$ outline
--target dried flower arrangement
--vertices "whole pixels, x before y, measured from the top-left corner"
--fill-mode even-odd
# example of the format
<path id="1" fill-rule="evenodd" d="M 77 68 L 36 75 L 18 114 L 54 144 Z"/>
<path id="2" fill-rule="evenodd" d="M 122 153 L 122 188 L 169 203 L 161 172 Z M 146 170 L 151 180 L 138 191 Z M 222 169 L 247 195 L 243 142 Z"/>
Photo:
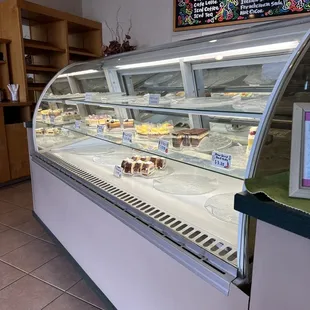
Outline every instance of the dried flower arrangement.
<path id="1" fill-rule="evenodd" d="M 130 43 L 131 38 L 130 33 L 132 29 L 132 20 L 130 17 L 129 24 L 130 22 L 129 27 L 125 35 L 124 34 L 124 30 L 119 19 L 119 13 L 121 8 L 120 7 L 117 11 L 116 17 L 117 25 L 115 31 L 110 27 L 106 21 L 105 22 L 105 23 L 111 34 L 112 40 L 110 41 L 108 46 L 104 45 L 103 45 L 102 49 L 104 56 L 106 56 L 127 52 L 132 51 L 136 49 L 136 46 L 132 46 Z"/>

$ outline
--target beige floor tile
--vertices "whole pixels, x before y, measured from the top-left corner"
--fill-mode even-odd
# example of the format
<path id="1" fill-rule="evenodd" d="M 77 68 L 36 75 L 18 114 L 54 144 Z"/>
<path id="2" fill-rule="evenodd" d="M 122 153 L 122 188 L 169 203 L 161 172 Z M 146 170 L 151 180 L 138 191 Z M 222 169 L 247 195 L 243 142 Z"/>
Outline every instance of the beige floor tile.
<path id="1" fill-rule="evenodd" d="M 46 310 L 94 310 L 98 309 L 89 304 L 86 303 L 74 297 L 67 294 L 63 294 L 58 298 L 50 304 L 43 309 Z"/>
<path id="2" fill-rule="evenodd" d="M 44 265 L 30 274 L 40 279 L 64 290 L 68 289 L 78 282 L 82 278 L 66 257 L 62 256 L 58 256 Z"/>
<path id="3" fill-rule="evenodd" d="M 26 181 L 12 185 L 12 188 L 18 189 L 19 190 L 31 192 L 32 190 L 31 181 Z"/>
<path id="4" fill-rule="evenodd" d="M 14 268 L 4 263 L 0 262 L 0 290 L 14 282 L 22 277 L 26 275 L 26 274 L 17 269 Z M 1 310 L 1 305 L 0 308 Z"/>
<path id="5" fill-rule="evenodd" d="M 38 280 L 30 276 L 26 276 L 0 291 L 0 310 L 39 310 L 43 308 L 54 300 L 63 293 L 62 292 L 53 287 Z"/>
<path id="6" fill-rule="evenodd" d="M 31 204 L 23 206 L 23 208 L 27 209 L 32 211 L 33 209 L 33 205 L 31 202 Z"/>
<path id="7" fill-rule="evenodd" d="M 31 220 L 27 222 L 20 225 L 14 227 L 14 228 L 26 233 L 27 233 L 36 237 L 40 237 L 47 233 L 46 232 L 39 222 L 34 218 L 31 219 Z"/>
<path id="8" fill-rule="evenodd" d="M 11 251 L 15 250 L 20 247 L 30 242 L 35 239 L 31 236 L 25 234 L 15 230 L 10 229 L 0 233 L 0 257 Z"/>
<path id="9" fill-rule="evenodd" d="M 88 286 L 85 281 L 86 280 L 81 280 L 69 290 L 68 289 L 68 293 L 80 298 L 102 309 L 106 308 L 105 307 L 104 304 L 101 300 Z"/>
<path id="10" fill-rule="evenodd" d="M 44 235 L 40 236 L 40 240 L 41 239 L 45 241 L 55 245 L 56 243 L 46 232 Z"/>
<path id="11" fill-rule="evenodd" d="M 6 188 L 1 190 L 0 191 L 0 199 L 1 201 L 5 201 L 16 205 L 22 207 L 24 207 L 32 203 L 32 192 L 27 191 L 23 191 L 15 188 Z"/>
<path id="12" fill-rule="evenodd" d="M 3 214 L 10 212 L 14 210 L 18 209 L 18 206 L 14 205 L 10 203 L 6 202 L 0 200 L 0 211 L 0 215 Z M 0 192 L 0 198 L 1 200 L 1 190 Z"/>
<path id="13" fill-rule="evenodd" d="M 23 208 L 19 208 L 17 209 L 12 211 L 4 214 L 0 214 L 0 225 L 2 222 L 2 224 L 14 227 L 20 225 L 29 221 L 33 218 L 32 213 L 30 210 L 22 209 Z"/>
<path id="14" fill-rule="evenodd" d="M 26 272 L 30 272 L 38 268 L 60 254 L 60 250 L 55 246 L 46 242 L 40 240 L 36 240 L 11 252 L 1 257 L 1 260 L 10 264 Z"/>
<path id="15" fill-rule="evenodd" d="M 8 227 L 0 224 L 0 233 L 5 231 L 11 228 Z"/>

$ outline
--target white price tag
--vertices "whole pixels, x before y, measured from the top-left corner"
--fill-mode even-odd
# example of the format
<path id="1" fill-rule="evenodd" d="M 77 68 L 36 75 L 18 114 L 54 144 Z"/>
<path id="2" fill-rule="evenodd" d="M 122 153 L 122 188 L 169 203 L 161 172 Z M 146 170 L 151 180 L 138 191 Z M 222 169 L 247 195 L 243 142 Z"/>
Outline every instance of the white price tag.
<path id="1" fill-rule="evenodd" d="M 76 129 L 80 130 L 81 128 L 81 121 L 77 120 L 75 122 L 75 129 Z"/>
<path id="2" fill-rule="evenodd" d="M 168 154 L 169 150 L 169 141 L 160 139 L 158 145 L 158 151 L 163 153 Z"/>
<path id="3" fill-rule="evenodd" d="M 149 94 L 149 104 L 152 105 L 157 105 L 159 104 L 161 95 L 159 94 Z"/>
<path id="4" fill-rule="evenodd" d="M 118 178 L 121 178 L 122 176 L 122 170 L 121 166 L 116 165 L 114 169 L 114 176 Z"/>
<path id="5" fill-rule="evenodd" d="M 61 128 L 61 132 L 63 136 L 69 136 L 69 130 L 65 128 Z"/>
<path id="6" fill-rule="evenodd" d="M 52 115 L 50 117 L 50 122 L 51 124 L 55 124 L 55 117 L 56 116 Z"/>
<path id="7" fill-rule="evenodd" d="M 105 131 L 106 125 L 97 125 L 97 134 L 99 135 L 103 135 Z"/>
<path id="8" fill-rule="evenodd" d="M 85 93 L 85 101 L 91 101 L 92 99 L 92 93 Z"/>
<path id="9" fill-rule="evenodd" d="M 130 144 L 134 143 L 133 142 L 133 134 L 130 132 L 123 132 L 123 143 Z"/>
<path id="10" fill-rule="evenodd" d="M 212 154 L 212 164 L 215 168 L 216 167 L 224 169 L 230 169 L 231 167 L 232 157 L 231 155 L 218 152 L 214 151 Z"/>

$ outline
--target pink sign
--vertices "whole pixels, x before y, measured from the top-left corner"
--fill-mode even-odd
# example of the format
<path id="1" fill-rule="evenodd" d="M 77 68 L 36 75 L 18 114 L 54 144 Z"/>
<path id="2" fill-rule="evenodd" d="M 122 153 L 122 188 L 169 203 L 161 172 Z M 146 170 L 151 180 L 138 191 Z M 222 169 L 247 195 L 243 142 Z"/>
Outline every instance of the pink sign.
<path id="1" fill-rule="evenodd" d="M 310 112 L 306 112 L 305 115 L 305 133 L 304 138 L 305 136 L 304 143 L 304 158 L 303 175 L 302 186 L 306 187 L 310 187 Z"/>

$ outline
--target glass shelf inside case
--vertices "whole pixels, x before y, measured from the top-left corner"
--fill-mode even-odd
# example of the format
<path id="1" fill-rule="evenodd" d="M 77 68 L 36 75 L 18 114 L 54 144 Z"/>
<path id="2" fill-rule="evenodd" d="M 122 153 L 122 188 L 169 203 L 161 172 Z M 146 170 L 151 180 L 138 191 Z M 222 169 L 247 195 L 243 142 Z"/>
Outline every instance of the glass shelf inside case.
<path id="1" fill-rule="evenodd" d="M 70 104 L 62 113 L 65 117 L 69 114 L 70 119 L 52 115 L 56 110 L 42 110 L 37 123 L 37 134 L 41 136 L 53 136 L 53 129 L 56 134 L 65 132 L 71 135 L 78 134 L 102 140 L 116 147 L 121 146 L 137 152 L 146 152 L 152 155 L 162 157 L 188 165 L 230 176 L 240 179 L 244 178 L 249 153 L 254 137 L 249 134 L 251 128 L 255 131 L 253 125 L 258 124 L 258 119 L 241 118 L 237 119 L 207 117 L 202 121 L 207 124 L 205 128 L 194 128 L 191 117 L 181 114 L 169 115 L 141 110 L 130 118 L 124 118 L 118 115 L 114 110 L 93 106 L 87 108 L 93 113 L 83 118 Z M 223 168 L 214 164 L 213 158 L 214 152 L 230 155 L 230 167 Z M 45 113 L 50 113 L 46 118 Z"/>

